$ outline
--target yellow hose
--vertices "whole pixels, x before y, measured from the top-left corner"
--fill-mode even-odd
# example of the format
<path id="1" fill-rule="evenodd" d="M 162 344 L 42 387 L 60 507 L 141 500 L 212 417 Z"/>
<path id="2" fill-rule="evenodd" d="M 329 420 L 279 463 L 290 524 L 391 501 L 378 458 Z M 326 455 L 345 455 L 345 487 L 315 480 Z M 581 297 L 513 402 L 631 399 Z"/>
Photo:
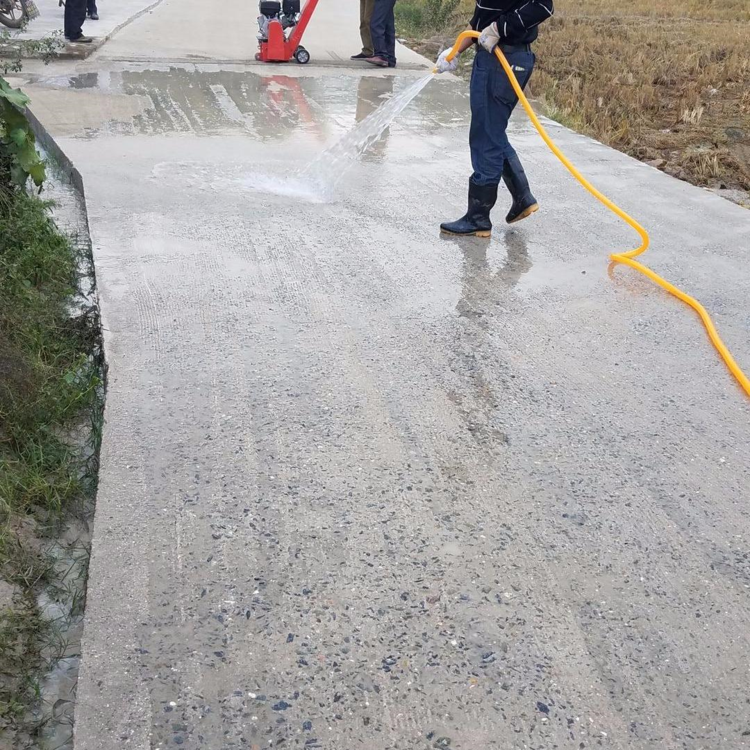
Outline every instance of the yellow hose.
<path id="1" fill-rule="evenodd" d="M 750 380 L 738 365 L 721 339 L 709 315 L 703 306 L 696 300 L 658 275 L 646 266 L 633 259 L 648 250 L 650 242 L 649 235 L 643 227 L 598 190 L 586 179 L 561 151 L 551 139 L 536 115 L 524 94 L 511 67 L 499 47 L 495 47 L 495 53 L 524 109 L 540 136 L 555 155 L 584 188 L 637 232 L 642 240 L 640 247 L 627 252 L 610 255 L 612 262 L 628 265 L 643 274 L 665 290 L 684 302 L 696 311 L 703 323 L 714 346 L 727 366 L 747 395 L 750 396 Z M 447 58 L 450 62 L 458 53 L 461 42 L 467 38 L 479 38 L 480 32 L 466 30 L 459 35 Z"/>

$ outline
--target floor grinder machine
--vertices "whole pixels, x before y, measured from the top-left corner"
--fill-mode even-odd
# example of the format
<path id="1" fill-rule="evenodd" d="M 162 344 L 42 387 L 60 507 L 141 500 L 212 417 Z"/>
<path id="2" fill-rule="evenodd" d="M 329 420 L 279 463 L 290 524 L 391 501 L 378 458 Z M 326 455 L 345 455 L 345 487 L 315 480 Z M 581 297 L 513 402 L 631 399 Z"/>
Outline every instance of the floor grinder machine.
<path id="1" fill-rule="evenodd" d="M 307 0 L 303 9 L 300 11 L 300 0 L 260 0 L 259 6 L 260 14 L 258 20 L 260 31 L 258 37 L 260 50 L 255 56 L 255 60 L 267 62 L 287 62 L 294 58 L 299 64 L 306 64 L 310 59 L 310 55 L 300 42 L 319 0 Z"/>

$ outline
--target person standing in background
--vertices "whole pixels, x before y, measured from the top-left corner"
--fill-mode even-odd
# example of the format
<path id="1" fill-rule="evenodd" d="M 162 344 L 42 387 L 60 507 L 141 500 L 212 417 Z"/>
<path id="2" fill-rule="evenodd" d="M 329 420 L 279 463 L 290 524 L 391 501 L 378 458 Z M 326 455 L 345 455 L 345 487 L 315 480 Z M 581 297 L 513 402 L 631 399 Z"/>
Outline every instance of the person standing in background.
<path id="1" fill-rule="evenodd" d="M 96 0 L 87 0 L 87 13 L 88 17 L 92 20 L 99 20 L 98 10 L 97 9 Z"/>
<path id="2" fill-rule="evenodd" d="M 360 0 L 360 33 L 362 44 L 362 51 L 350 58 L 353 60 L 364 60 L 373 56 L 374 54 L 373 42 L 371 32 L 371 22 L 375 5 L 375 0 Z"/>
<path id="3" fill-rule="evenodd" d="M 93 40 L 83 34 L 82 28 L 86 18 L 87 0 L 66 0 L 64 14 L 64 34 L 66 39 L 71 42 L 78 43 L 91 43 Z"/>
<path id="4" fill-rule="evenodd" d="M 365 61 L 379 67 L 396 68 L 395 45 L 396 40 L 395 33 L 395 19 L 394 10 L 396 0 L 376 0 L 372 18 L 371 29 L 374 51 L 374 55 Z"/>

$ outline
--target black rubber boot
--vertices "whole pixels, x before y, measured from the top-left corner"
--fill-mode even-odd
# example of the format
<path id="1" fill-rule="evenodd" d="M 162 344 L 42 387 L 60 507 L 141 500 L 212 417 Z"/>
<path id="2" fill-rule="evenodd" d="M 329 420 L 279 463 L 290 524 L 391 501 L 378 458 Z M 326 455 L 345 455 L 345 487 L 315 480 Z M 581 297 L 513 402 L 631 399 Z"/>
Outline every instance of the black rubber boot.
<path id="1" fill-rule="evenodd" d="M 454 222 L 442 223 L 440 228 L 443 233 L 454 235 L 485 237 L 490 237 L 492 226 L 490 219 L 490 213 L 496 202 L 498 188 L 497 184 L 493 185 L 480 186 L 469 180 L 468 211 L 461 219 Z"/>
<path id="2" fill-rule="evenodd" d="M 506 218 L 507 224 L 513 224 L 526 218 L 538 211 L 539 207 L 537 202 L 530 190 L 529 184 L 522 165 L 517 155 L 514 155 L 505 161 L 503 169 L 503 180 L 511 195 L 513 200 L 511 208 Z"/>

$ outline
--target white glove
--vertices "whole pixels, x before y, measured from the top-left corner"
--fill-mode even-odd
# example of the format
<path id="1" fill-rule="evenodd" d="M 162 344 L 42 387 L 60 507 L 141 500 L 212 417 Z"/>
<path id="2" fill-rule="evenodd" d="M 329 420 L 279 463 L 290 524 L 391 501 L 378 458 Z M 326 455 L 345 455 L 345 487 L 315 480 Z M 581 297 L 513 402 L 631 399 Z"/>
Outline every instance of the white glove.
<path id="1" fill-rule="evenodd" d="M 452 72 L 457 71 L 459 54 L 456 55 L 452 60 L 448 61 L 447 57 L 451 50 L 450 48 L 443 51 L 439 56 L 436 62 L 436 68 L 438 73 Z"/>
<path id="2" fill-rule="evenodd" d="M 495 21 L 483 30 L 478 40 L 479 44 L 488 52 L 492 54 L 500 39 L 497 23 Z"/>

